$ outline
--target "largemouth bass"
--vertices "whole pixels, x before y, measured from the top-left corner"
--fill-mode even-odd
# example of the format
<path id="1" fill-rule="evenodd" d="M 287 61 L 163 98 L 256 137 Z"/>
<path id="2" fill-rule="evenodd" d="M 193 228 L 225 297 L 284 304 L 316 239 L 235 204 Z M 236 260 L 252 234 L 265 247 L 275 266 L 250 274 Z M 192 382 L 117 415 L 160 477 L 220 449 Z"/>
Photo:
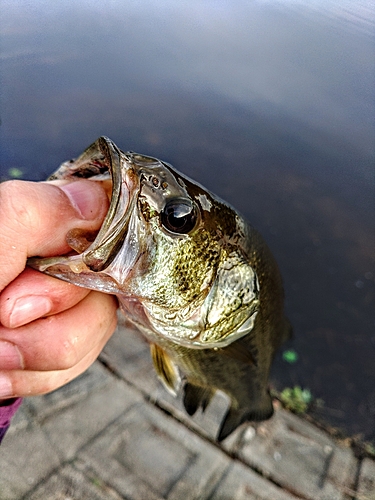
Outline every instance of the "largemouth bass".
<path id="1" fill-rule="evenodd" d="M 110 199 L 110 207 L 99 232 L 95 235 L 86 234 L 77 229 L 67 233 L 67 240 L 74 252 L 70 255 L 48 258 L 29 259 L 29 265 L 45 273 L 83 287 L 117 295 L 122 312 L 147 338 L 151 347 L 151 354 L 157 375 L 169 391 L 176 395 L 182 387 L 184 406 L 191 416 L 200 408 L 204 411 L 216 390 L 221 390 L 230 397 L 230 406 L 218 432 L 218 439 L 222 440 L 244 421 L 268 419 L 274 412 L 268 386 L 270 366 L 276 350 L 290 334 L 290 325 L 284 315 L 282 281 L 275 261 L 260 234 L 230 206 L 197 183 L 183 175 L 166 163 L 155 158 L 131 152 L 122 152 L 109 138 L 101 137 L 76 160 L 63 163 L 50 179 L 76 180 L 84 178 L 103 183 Z"/>

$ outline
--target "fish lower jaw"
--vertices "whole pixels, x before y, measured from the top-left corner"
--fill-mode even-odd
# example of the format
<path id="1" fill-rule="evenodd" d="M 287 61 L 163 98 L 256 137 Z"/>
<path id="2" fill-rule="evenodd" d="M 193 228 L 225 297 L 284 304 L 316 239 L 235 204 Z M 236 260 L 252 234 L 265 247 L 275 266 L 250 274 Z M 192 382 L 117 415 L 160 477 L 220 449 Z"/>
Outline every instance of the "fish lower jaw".
<path id="1" fill-rule="evenodd" d="M 53 270 L 57 268 L 60 270 L 63 267 L 67 268 L 75 274 L 79 274 L 83 272 L 92 272 L 83 261 L 81 255 L 67 256 L 44 258 L 32 258 L 28 259 L 27 264 L 31 267 L 40 271 L 41 272 L 46 272 L 50 271 L 50 274 L 53 274 Z"/>

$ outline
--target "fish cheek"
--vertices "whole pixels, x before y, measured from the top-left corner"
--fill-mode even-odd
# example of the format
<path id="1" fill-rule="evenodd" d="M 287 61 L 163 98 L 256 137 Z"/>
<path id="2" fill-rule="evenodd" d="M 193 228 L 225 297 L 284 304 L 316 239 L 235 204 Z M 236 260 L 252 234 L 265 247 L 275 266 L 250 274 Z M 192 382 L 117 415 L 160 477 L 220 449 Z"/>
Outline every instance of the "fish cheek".
<path id="1" fill-rule="evenodd" d="M 203 289 L 209 287 L 219 265 L 220 253 L 220 249 L 209 233 L 204 230 L 198 230 L 186 239 L 180 250 L 178 257 L 175 264 L 175 272 L 179 287 L 179 291 L 191 300 L 195 299 L 202 293 Z"/>

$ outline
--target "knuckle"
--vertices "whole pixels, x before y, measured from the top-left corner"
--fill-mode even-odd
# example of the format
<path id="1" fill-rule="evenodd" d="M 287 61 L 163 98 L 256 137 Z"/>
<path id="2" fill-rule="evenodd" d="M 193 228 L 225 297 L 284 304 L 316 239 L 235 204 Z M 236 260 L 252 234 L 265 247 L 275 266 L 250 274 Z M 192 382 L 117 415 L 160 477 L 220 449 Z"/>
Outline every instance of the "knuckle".
<path id="1" fill-rule="evenodd" d="M 42 319 L 44 331 L 55 332 L 58 334 L 53 338 L 49 338 L 49 353 L 48 360 L 45 360 L 45 369 L 55 371 L 67 370 L 75 366 L 80 360 L 80 352 L 79 333 L 74 329 L 68 329 L 60 324 L 58 315 L 54 315 Z M 45 346 L 43 349 L 43 353 L 45 353 Z"/>
<path id="2" fill-rule="evenodd" d="M 17 232 L 21 229 L 27 228 L 28 230 L 36 225 L 38 218 L 36 215 L 36 203 L 33 203 L 33 193 L 32 189 L 28 194 L 28 204 L 26 205 L 21 201 L 25 198 L 22 195 L 25 189 L 25 181 L 12 180 L 4 182 L 0 186 L 0 198 L 2 217 L 5 227 L 10 227 L 6 220 L 12 221 L 12 229 Z"/>
<path id="3" fill-rule="evenodd" d="M 1 199 L 6 199 L 9 195 L 11 196 L 18 192 L 19 186 L 22 185 L 22 181 L 14 180 L 7 180 L 9 181 L 2 182 L 0 185 L 0 193 Z"/>
<path id="4" fill-rule="evenodd" d="M 62 342 L 60 352 L 59 351 L 58 368 L 60 370 L 64 370 L 72 368 L 80 361 L 77 349 L 78 336 L 73 335 L 68 339 L 66 339 Z"/>

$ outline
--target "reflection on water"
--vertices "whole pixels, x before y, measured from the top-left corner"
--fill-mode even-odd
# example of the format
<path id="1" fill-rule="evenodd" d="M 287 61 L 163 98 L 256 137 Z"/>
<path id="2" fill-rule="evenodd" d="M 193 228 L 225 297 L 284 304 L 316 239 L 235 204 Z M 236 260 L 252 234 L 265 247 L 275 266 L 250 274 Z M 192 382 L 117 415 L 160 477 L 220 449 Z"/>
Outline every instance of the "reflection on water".
<path id="1" fill-rule="evenodd" d="M 297 364 L 289 365 L 279 356 L 273 369 L 273 383 L 279 388 L 297 384 L 310 388 L 313 394 L 326 402 L 319 416 L 351 433 L 361 433 L 367 438 L 375 438 L 375 353 L 374 180 L 373 33 L 375 14 L 365 1 L 268 2 L 223 1 L 155 2 L 108 2 L 106 8 L 96 2 L 27 2 L 6 0 L 3 7 L 1 119 L 1 178 L 6 178 L 12 168 L 21 170 L 25 179 L 43 179 L 65 159 L 75 156 L 100 135 L 107 135 L 122 147 L 165 159 L 236 206 L 262 232 L 276 256 L 284 275 L 288 314 L 294 325 L 295 337 L 291 344 L 300 356 Z"/>

